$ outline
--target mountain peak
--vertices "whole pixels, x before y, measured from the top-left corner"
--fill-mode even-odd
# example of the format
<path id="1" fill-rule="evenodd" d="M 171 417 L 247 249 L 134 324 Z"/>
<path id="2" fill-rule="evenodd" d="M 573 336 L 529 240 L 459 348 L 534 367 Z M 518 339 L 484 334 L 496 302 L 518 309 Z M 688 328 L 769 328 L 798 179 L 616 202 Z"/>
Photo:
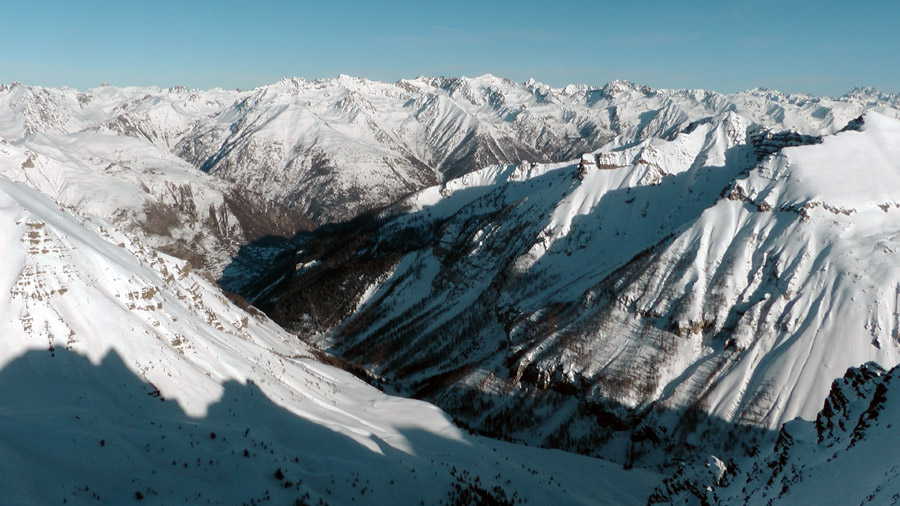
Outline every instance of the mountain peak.
<path id="1" fill-rule="evenodd" d="M 644 85 L 639 85 L 626 80 L 615 80 L 608 83 L 601 88 L 602 92 L 607 96 L 611 98 L 617 97 L 626 94 L 636 96 L 640 95 L 645 96 L 650 96 L 655 92 L 651 87 Z"/>
<path id="2" fill-rule="evenodd" d="M 875 87 L 867 86 L 856 87 L 842 97 L 846 98 L 865 101 L 880 102 L 889 102 L 897 100 L 897 95 L 882 92 L 882 91 Z"/>

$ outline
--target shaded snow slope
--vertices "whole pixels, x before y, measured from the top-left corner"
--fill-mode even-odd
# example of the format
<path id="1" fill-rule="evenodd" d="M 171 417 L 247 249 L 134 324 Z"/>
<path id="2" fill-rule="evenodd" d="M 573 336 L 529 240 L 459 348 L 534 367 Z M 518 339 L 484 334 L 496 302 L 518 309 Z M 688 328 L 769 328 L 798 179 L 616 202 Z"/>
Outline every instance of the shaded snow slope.
<path id="1" fill-rule="evenodd" d="M 824 138 L 762 135 L 758 127 L 735 113 L 725 113 L 672 137 L 601 149 L 582 164 L 495 166 L 414 194 L 378 217 L 319 232 L 282 270 L 260 283 L 264 290 L 250 294 L 277 319 L 305 337 L 396 381 L 407 390 L 435 400 L 475 428 L 512 437 L 558 445 L 571 420 L 598 413 L 602 441 L 640 431 L 638 439 L 668 440 L 673 425 L 693 432 L 698 412 L 723 422 L 774 429 L 796 416 L 815 417 L 832 378 L 848 367 L 873 360 L 889 366 L 898 363 L 896 304 L 900 272 L 892 256 L 898 247 L 897 208 L 899 121 L 872 112 L 853 128 Z M 569 416 L 533 417 L 535 426 L 521 427 L 505 418 L 509 397 L 557 399 L 546 403 L 568 403 Z M 472 395 L 483 399 L 483 409 L 470 409 Z M 678 444 L 698 445 L 689 437 Z"/>
<path id="2" fill-rule="evenodd" d="M 4 502 L 88 504 L 140 501 L 158 504 L 237 504 L 263 501 L 344 504 L 468 503 L 474 497 L 561 504 L 638 504 L 644 501 L 658 476 L 642 471 L 625 472 L 603 461 L 497 443 L 464 434 L 436 407 L 422 402 L 389 397 L 344 372 L 316 362 L 307 347 L 260 314 L 243 312 L 183 261 L 163 255 L 96 219 L 79 217 L 23 185 L 0 176 L 0 308 L 0 420 L 1 486 Z"/>
<path id="3" fill-rule="evenodd" d="M 897 431 L 893 427 L 900 418 L 895 382 L 898 368 L 885 372 L 878 364 L 868 363 L 860 367 L 849 369 L 843 377 L 834 381 L 823 408 L 814 421 L 796 420 L 786 423 L 781 429 L 775 447 L 761 448 L 757 458 L 726 462 L 710 456 L 707 466 L 687 466 L 666 481 L 651 497 L 649 504 L 744 504 L 748 505 L 811 504 L 895 504 L 899 502 L 900 462 L 896 456 Z"/>

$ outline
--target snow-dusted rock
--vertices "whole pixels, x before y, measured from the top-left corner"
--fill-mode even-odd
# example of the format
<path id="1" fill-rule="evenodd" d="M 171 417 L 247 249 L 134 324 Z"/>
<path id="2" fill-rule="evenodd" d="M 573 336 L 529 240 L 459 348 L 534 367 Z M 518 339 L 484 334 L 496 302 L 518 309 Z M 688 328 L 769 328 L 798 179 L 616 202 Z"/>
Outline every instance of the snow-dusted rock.
<path id="1" fill-rule="evenodd" d="M 595 459 L 495 442 L 465 434 L 438 408 L 423 402 L 388 396 L 345 372 L 318 362 L 319 354 L 257 312 L 241 310 L 186 262 L 157 252 L 105 222 L 77 215 L 24 185 L 0 176 L 0 397 L 0 487 L 4 504 L 94 504 L 98 503 L 203 504 L 279 503 L 306 504 L 435 504 L 493 500 L 503 505 L 521 499 L 544 504 L 641 504 L 659 476 L 645 471 L 624 472 L 617 466 Z"/>
<path id="2" fill-rule="evenodd" d="M 900 497 L 897 493 L 900 476 L 900 463 L 893 449 L 897 440 L 897 431 L 892 427 L 900 417 L 895 383 L 898 368 L 887 371 L 872 362 L 856 368 L 850 368 L 843 377 L 834 381 L 823 408 L 814 422 L 798 419 L 784 424 L 773 447 L 760 448 L 754 457 L 741 459 L 727 467 L 722 478 L 713 476 L 700 466 L 688 465 L 666 480 L 651 496 L 648 504 L 735 504 L 758 505 L 825 504 L 894 504 Z"/>
<path id="3" fill-rule="evenodd" d="M 897 210 L 900 122 L 872 111 L 854 128 L 823 137 L 762 136 L 784 144 L 760 159 L 758 126 L 731 112 L 692 126 L 668 140 L 656 139 L 596 151 L 598 166 L 579 169 L 576 163 L 491 167 L 417 193 L 375 218 L 325 232 L 303 246 L 285 268 L 283 281 L 253 295 L 277 320 L 331 350 L 396 380 L 407 390 L 436 399 L 472 426 L 536 442 L 550 441 L 574 419 L 599 416 L 611 431 L 645 430 L 659 440 L 674 436 L 673 427 L 695 427 L 697 412 L 710 419 L 703 423 L 746 425 L 774 430 L 789 419 L 816 416 L 834 375 L 868 360 L 891 366 L 900 362 L 896 307 L 900 271 L 893 256 L 898 247 Z M 536 417 L 519 427 L 501 416 L 510 405 L 496 392 L 535 399 L 556 409 L 556 417 Z M 296 271 L 294 263 L 312 266 Z"/>

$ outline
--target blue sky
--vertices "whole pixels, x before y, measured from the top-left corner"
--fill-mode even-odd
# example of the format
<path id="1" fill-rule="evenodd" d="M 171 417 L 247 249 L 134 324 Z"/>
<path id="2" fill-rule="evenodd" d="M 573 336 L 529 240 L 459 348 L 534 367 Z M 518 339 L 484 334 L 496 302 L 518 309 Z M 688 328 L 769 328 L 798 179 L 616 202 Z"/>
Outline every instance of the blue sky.
<path id="1" fill-rule="evenodd" d="M 659 88 L 707 88 L 728 92 L 763 86 L 789 92 L 841 95 L 856 86 L 871 85 L 888 92 L 900 92 L 900 1 L 879 0 L 857 3 L 842 1 L 765 0 L 726 2 L 689 1 L 604 2 L 600 1 L 393 1 L 166 1 L 30 1 L 4 1 L 0 46 L 0 82 L 88 88 L 104 82 L 116 85 L 185 85 L 192 88 L 250 88 L 297 75 L 308 79 L 346 74 L 388 81 L 425 75 L 470 76 L 490 73 L 523 82 L 530 77 L 557 87 L 572 82 L 600 85 L 615 79 L 625 79 Z"/>

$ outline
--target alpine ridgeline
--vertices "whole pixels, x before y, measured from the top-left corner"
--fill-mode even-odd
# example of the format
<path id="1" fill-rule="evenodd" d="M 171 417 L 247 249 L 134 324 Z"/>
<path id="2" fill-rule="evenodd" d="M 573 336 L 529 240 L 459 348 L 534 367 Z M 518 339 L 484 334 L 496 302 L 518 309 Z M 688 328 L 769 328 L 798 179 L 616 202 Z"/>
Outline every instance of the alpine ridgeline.
<path id="1" fill-rule="evenodd" d="M 185 261 L 160 253 L 107 223 L 76 214 L 29 188 L 0 176 L 0 391 L 0 449 L 0 487 L 3 504 L 277 504 L 515 504 L 642 504 L 661 477 L 653 472 L 626 472 L 607 462 L 566 453 L 517 446 L 471 436 L 457 428 L 443 412 L 428 403 L 387 396 L 345 372 L 320 363 L 315 352 L 257 311 L 240 309 Z"/>
<path id="2" fill-rule="evenodd" d="M 276 320 L 305 339 L 368 369 L 374 379 L 387 380 L 409 394 L 436 402 L 466 426 L 492 435 L 600 455 L 630 465 L 634 462 L 671 464 L 695 452 L 752 453 L 787 420 L 816 417 L 832 381 L 850 367 L 874 360 L 887 367 L 900 363 L 900 269 L 894 256 L 900 247 L 900 120 L 870 111 L 831 135 L 815 129 L 775 132 L 735 110 L 688 123 L 672 134 L 638 141 L 619 137 L 576 163 L 499 165 L 476 171 L 414 194 L 376 215 L 320 230 L 245 293 Z"/>
<path id="3" fill-rule="evenodd" d="M 295 78 L 248 91 L 145 87 L 118 88 L 105 85 L 84 91 L 0 84 L 0 141 L 18 151 L 0 169 L 9 178 L 27 183 L 64 204 L 110 222 L 218 277 L 242 244 L 265 236 L 289 238 L 298 230 L 347 219 L 391 203 L 410 193 L 493 164 L 564 162 L 618 139 L 620 144 L 655 137 L 669 140 L 691 123 L 729 111 L 774 131 L 791 130 L 818 135 L 832 133 L 869 108 L 896 115 L 897 97 L 862 88 L 836 100 L 758 90 L 728 95 L 702 90 L 656 90 L 626 82 L 614 82 L 602 87 L 574 86 L 554 88 L 532 81 L 522 84 L 488 75 L 475 78 L 419 78 L 390 84 L 348 77 L 311 81 Z M 267 247 L 254 247 L 255 258 L 228 277 L 238 290 L 244 279 L 258 275 L 253 268 L 286 242 L 276 240 Z"/>

